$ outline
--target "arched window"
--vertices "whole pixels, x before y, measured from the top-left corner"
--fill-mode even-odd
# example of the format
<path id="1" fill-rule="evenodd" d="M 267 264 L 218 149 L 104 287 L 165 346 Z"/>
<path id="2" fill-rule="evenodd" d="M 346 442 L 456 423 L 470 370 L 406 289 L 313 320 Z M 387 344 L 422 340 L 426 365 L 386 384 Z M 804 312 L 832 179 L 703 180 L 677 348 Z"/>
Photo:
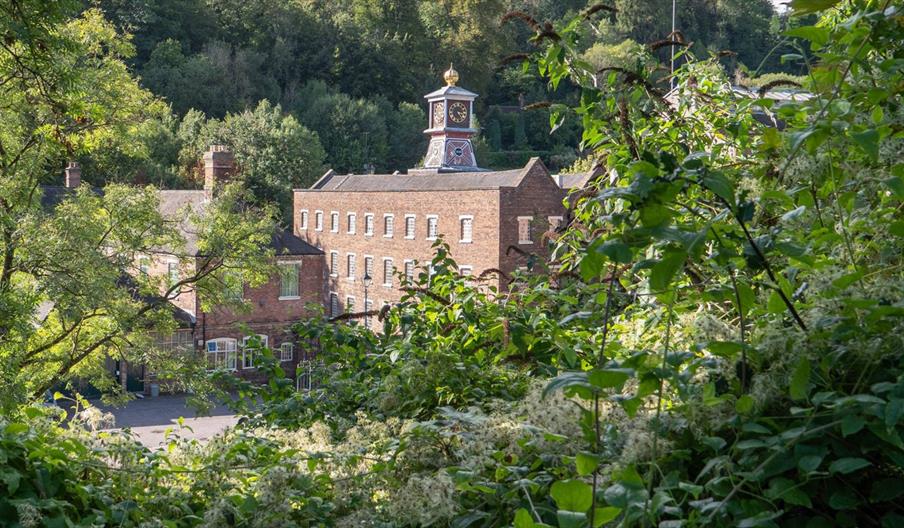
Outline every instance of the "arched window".
<path id="1" fill-rule="evenodd" d="M 236 340 L 231 338 L 217 338 L 206 341 L 206 351 L 209 370 L 221 369 L 236 370 Z"/>

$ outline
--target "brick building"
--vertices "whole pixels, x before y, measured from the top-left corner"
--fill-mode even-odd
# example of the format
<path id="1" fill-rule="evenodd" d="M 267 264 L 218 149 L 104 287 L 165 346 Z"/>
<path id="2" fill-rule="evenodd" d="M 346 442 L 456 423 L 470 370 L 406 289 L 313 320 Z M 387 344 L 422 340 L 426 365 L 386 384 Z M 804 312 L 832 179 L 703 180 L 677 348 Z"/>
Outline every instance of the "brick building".
<path id="1" fill-rule="evenodd" d="M 225 368 L 246 379 L 260 379 L 254 364 L 255 348 L 262 345 L 271 348 L 289 377 L 304 380 L 298 367 L 301 362 L 306 368 L 314 352 L 297 340 L 291 330 L 291 325 L 311 315 L 310 306 L 322 303 L 323 252 L 297 237 L 289 230 L 279 230 L 272 235 L 270 244 L 279 273 L 262 286 L 252 288 L 245 285 L 240 296 L 251 306 L 249 311 L 236 311 L 224 306 L 216 306 L 208 311 L 202 308 L 202 299 L 196 289 L 190 286 L 183 287 L 170 303 L 178 328 L 170 334 L 154 336 L 157 348 L 174 353 L 194 352 L 205 358 L 211 368 Z M 206 208 L 216 197 L 219 186 L 229 178 L 234 168 L 232 155 L 222 147 L 213 147 L 204 156 L 205 185 L 203 190 L 158 190 L 160 213 L 167 219 L 178 223 L 186 244 L 178 254 L 165 248 L 151 254 L 137 256 L 136 272 L 166 278 L 168 285 L 193 274 L 203 259 L 198 246 L 197 230 L 191 223 L 189 211 L 203 217 Z M 124 387 L 148 392 L 155 376 L 142 365 L 130 365 L 110 359 L 109 368 L 118 374 Z M 44 187 L 43 207 L 53 208 L 81 184 L 79 164 L 71 163 L 65 171 L 65 187 Z M 257 340 L 248 338 L 249 333 L 258 336 Z"/>
<path id="2" fill-rule="evenodd" d="M 478 168 L 471 142 L 473 134 L 473 102 L 477 95 L 456 86 L 458 75 L 452 68 L 445 73 L 446 87 L 427 95 L 429 110 L 427 133 L 431 138 L 422 168 L 408 170 L 408 174 L 374 175 L 341 175 L 330 170 L 310 188 L 294 190 L 294 234 L 324 251 L 323 299 L 330 314 L 336 315 L 344 310 L 369 311 L 401 297 L 396 271 L 412 276 L 433 258 L 432 243 L 441 235 L 464 275 L 478 275 L 491 268 L 509 274 L 525 264 L 529 254 L 544 254 L 546 245 L 543 235 L 562 220 L 564 213 L 563 199 L 566 193 L 539 159 L 531 159 L 524 168 L 504 171 L 490 171 Z M 364 273 L 372 279 L 368 292 L 368 306 L 364 306 Z M 495 274 L 495 285 L 505 288 L 505 282 Z"/>

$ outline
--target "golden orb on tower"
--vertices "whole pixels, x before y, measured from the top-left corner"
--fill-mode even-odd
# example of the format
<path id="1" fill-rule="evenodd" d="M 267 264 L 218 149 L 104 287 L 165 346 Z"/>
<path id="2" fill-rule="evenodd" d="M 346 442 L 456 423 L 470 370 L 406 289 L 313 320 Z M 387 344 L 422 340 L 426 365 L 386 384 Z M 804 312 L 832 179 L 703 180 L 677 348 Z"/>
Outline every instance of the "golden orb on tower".
<path id="1" fill-rule="evenodd" d="M 455 86 L 459 79 L 459 75 L 457 71 L 453 67 L 450 62 L 450 68 L 444 72 L 443 77 L 447 84 L 447 86 Z"/>

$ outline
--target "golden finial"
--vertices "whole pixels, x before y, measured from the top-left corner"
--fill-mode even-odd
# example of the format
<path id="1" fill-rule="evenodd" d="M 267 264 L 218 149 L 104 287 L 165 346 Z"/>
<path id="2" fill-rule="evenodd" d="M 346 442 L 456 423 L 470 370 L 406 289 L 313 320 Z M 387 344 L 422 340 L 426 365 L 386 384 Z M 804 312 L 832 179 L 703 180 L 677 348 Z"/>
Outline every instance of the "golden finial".
<path id="1" fill-rule="evenodd" d="M 455 86 L 459 79 L 459 75 L 457 71 L 453 67 L 450 62 L 450 68 L 444 72 L 443 77 L 447 84 L 447 86 Z"/>

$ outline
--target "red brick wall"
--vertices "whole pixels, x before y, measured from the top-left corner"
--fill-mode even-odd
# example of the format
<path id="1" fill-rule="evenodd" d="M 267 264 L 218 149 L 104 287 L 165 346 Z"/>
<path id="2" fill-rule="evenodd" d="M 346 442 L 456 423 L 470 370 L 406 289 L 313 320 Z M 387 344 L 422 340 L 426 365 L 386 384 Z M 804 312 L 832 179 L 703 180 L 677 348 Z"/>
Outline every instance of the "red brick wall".
<path id="1" fill-rule="evenodd" d="M 294 195 L 294 227 L 296 235 L 325 251 L 323 299 L 328 308 L 329 292 L 337 292 L 344 307 L 347 295 L 355 296 L 356 310 L 363 310 L 364 302 L 363 278 L 365 254 L 374 257 L 373 283 L 367 294 L 377 310 L 383 301 L 394 301 L 400 298 L 398 279 L 394 278 L 392 288 L 383 287 L 383 257 L 392 257 L 394 266 L 400 271 L 404 269 L 404 260 L 412 258 L 426 265 L 433 257 L 432 240 L 427 240 L 427 215 L 438 215 L 438 232 L 450 246 L 451 255 L 460 266 L 472 266 L 475 275 L 485 269 L 498 267 L 498 230 L 499 192 L 495 190 L 471 190 L 452 192 L 427 191 L 419 192 L 362 192 L 296 191 Z M 460 243 L 460 215 L 473 215 L 472 243 Z M 394 214 L 394 232 L 392 238 L 383 237 L 384 213 Z M 405 239 L 405 214 L 415 214 L 415 238 Z M 347 253 L 355 253 L 357 270 L 354 282 L 347 279 Z M 339 273 L 337 277 L 329 277 L 330 251 L 339 251 Z M 374 213 L 374 236 L 364 236 L 366 213 Z M 333 210 L 339 212 L 339 233 L 331 233 L 330 214 Z M 355 234 L 348 234 L 347 215 L 350 211 L 357 214 Z M 323 231 L 315 231 L 315 213 L 318 209 L 324 212 Z M 308 210 L 308 229 L 299 229 L 301 210 Z"/>
<path id="2" fill-rule="evenodd" d="M 508 274 L 527 263 L 528 258 L 508 248 L 513 246 L 527 253 L 532 253 L 541 258 L 546 258 L 549 254 L 546 241 L 543 236 L 549 229 L 549 216 L 564 216 L 565 212 L 563 202 L 566 192 L 557 185 L 541 162 L 532 160 L 529 171 L 517 189 L 502 189 L 500 215 L 500 268 Z M 532 216 L 531 229 L 532 244 L 521 244 L 519 238 L 518 217 Z"/>
<path id="3" fill-rule="evenodd" d="M 282 365 L 288 377 L 294 377 L 295 368 L 299 360 L 313 355 L 313 351 L 308 349 L 298 342 L 291 330 L 292 324 L 312 315 L 309 304 L 322 304 L 322 278 L 323 258 L 318 255 L 282 256 L 277 260 L 289 262 L 301 261 L 299 284 L 299 299 L 279 300 L 280 280 L 278 276 L 271 279 L 268 283 L 256 288 L 245 287 L 244 297 L 249 304 L 247 313 L 218 306 L 209 312 L 200 312 L 195 332 L 196 340 L 204 341 L 219 338 L 234 338 L 241 344 L 242 338 L 249 334 L 259 334 L 268 336 L 268 345 L 278 357 L 281 343 L 288 341 L 295 344 L 293 361 Z M 256 369 L 241 369 L 241 350 L 239 350 L 237 375 L 249 379 L 259 379 Z M 203 344 L 200 352 L 206 353 Z"/>

